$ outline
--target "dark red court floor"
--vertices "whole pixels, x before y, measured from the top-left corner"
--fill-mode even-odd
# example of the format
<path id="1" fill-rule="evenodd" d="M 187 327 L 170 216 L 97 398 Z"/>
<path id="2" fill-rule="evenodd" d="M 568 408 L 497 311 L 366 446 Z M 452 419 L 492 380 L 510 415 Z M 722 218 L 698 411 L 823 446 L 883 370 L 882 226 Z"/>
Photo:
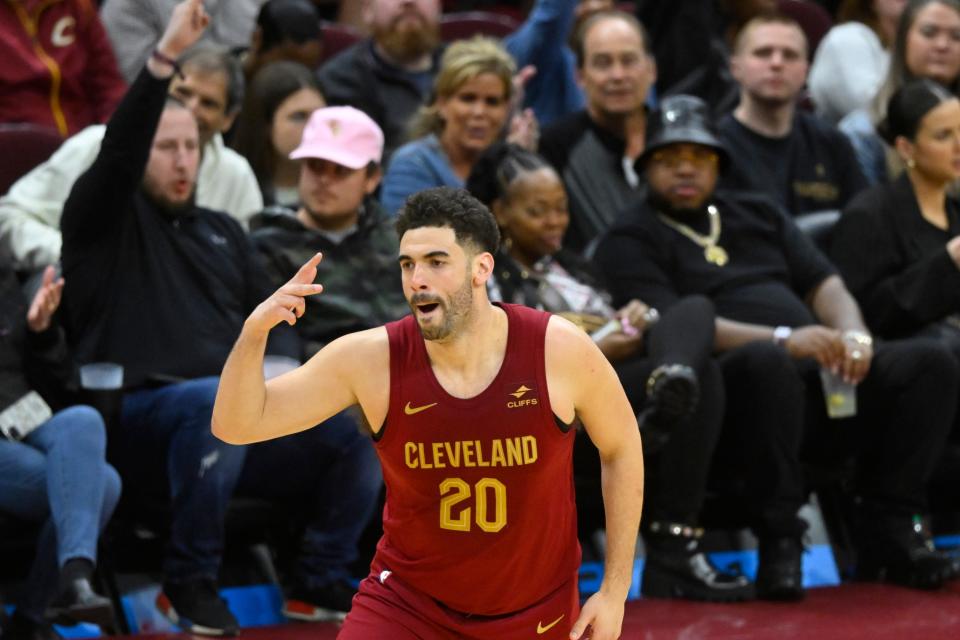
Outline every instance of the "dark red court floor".
<path id="1" fill-rule="evenodd" d="M 906 639 L 943 640 L 960 640 L 960 583 L 955 583 L 946 590 L 930 593 L 872 584 L 847 584 L 839 587 L 812 589 L 806 601 L 798 604 L 746 603 L 731 605 L 705 604 L 676 601 L 644 600 L 628 603 L 622 638 L 626 639 L 649 640 L 688 640 L 711 639 L 736 640 L 902 640 Z M 334 640 L 337 627 L 328 624 L 299 624 L 244 630 L 240 640 Z M 150 636 L 132 636 L 137 640 L 181 640 L 192 636 L 167 634 Z"/>

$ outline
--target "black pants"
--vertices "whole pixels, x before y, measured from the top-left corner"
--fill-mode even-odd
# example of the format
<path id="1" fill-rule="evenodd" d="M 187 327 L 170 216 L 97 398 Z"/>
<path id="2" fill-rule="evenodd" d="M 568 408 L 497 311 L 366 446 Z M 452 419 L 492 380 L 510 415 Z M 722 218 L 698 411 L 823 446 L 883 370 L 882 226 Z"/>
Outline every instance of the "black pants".
<path id="1" fill-rule="evenodd" d="M 795 514 L 806 498 L 800 459 L 821 466 L 839 464 L 853 456 L 856 460 L 856 490 L 864 500 L 887 512 L 909 514 L 924 510 L 925 487 L 952 424 L 960 369 L 946 349 L 931 340 L 912 339 L 878 344 L 869 375 L 857 388 L 858 413 L 854 419 L 832 420 L 827 417 L 816 363 L 810 360 L 793 361 L 783 349 L 770 343 L 753 343 L 720 355 L 719 360 L 727 391 L 727 411 L 711 479 L 719 488 L 735 488 L 750 506 L 752 525 L 760 537 L 794 536 L 803 531 L 803 524 Z"/>
<path id="2" fill-rule="evenodd" d="M 723 382 L 719 367 L 712 357 L 715 317 L 712 303 L 706 297 L 692 296 L 681 300 L 664 312 L 660 321 L 646 336 L 645 356 L 619 363 L 615 367 L 633 408 L 637 412 L 643 409 L 646 399 L 646 382 L 653 369 L 663 364 L 682 364 L 692 367 L 697 374 L 700 387 L 700 399 L 695 413 L 674 428 L 667 443 L 657 454 L 645 460 L 646 472 L 644 522 L 661 521 L 695 524 L 703 504 L 709 466 L 719 436 L 724 408 Z"/>

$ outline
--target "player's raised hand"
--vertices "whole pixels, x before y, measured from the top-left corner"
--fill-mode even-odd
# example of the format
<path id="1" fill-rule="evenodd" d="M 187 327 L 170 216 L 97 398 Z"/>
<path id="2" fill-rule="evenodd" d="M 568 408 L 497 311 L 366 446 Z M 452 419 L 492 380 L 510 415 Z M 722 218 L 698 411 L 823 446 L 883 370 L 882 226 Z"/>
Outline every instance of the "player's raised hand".
<path id="1" fill-rule="evenodd" d="M 272 295 L 259 305 L 246 320 L 244 330 L 266 334 L 275 326 L 281 322 L 286 322 L 291 325 L 295 324 L 298 318 L 302 316 L 305 311 L 305 297 L 320 293 L 323 289 L 322 285 L 313 283 L 317 273 L 317 267 L 322 258 L 322 253 L 317 253 L 301 267 L 291 280 L 282 286 Z"/>
<path id="2" fill-rule="evenodd" d="M 202 0 L 185 0 L 175 6 L 169 22 L 157 45 L 157 50 L 163 55 L 172 59 L 178 58 L 181 54 L 198 41 L 209 23 L 210 19 L 204 8 Z"/>
<path id="3" fill-rule="evenodd" d="M 624 600 L 617 600 L 602 592 L 597 592 L 587 600 L 581 610 L 580 616 L 574 625 L 569 635 L 571 640 L 583 640 L 587 638 L 591 640 L 616 640 L 620 638 L 624 613 Z"/>

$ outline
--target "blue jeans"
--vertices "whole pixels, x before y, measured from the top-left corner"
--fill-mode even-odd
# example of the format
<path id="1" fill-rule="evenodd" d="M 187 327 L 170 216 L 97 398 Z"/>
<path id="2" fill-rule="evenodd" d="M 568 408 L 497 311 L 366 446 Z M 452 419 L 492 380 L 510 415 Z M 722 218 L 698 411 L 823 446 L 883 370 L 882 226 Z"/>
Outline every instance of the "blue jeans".
<path id="1" fill-rule="evenodd" d="M 94 409 L 84 406 L 75 406 L 59 412 L 20 442 L 0 439 L 0 509 L 24 520 L 43 523 L 21 611 L 31 618 L 39 619 L 55 591 L 60 569 L 68 559 L 84 558 L 96 563 L 97 540 L 119 499 L 121 481 L 115 470 L 105 462 L 106 435 L 102 419 Z"/>
<path id="2" fill-rule="evenodd" d="M 377 502 L 382 479 L 370 439 L 359 432 L 354 422 L 341 414 L 306 432 L 246 447 L 226 444 L 213 436 L 209 427 L 219 378 L 208 377 L 159 388 L 130 392 L 124 399 L 119 435 L 111 435 L 111 453 L 126 483 L 157 494 L 168 489 L 157 481 L 168 482 L 173 509 L 171 537 L 164 565 L 165 581 L 179 582 L 202 577 L 216 579 L 222 555 L 225 511 L 233 493 L 272 500 L 305 499 L 311 506 L 311 522 L 304 540 L 300 566 L 306 583 L 323 583 L 346 575 L 345 567 L 357 557 L 357 542 Z M 161 469 L 149 463 L 158 457 L 165 464 Z"/>
<path id="3" fill-rule="evenodd" d="M 349 566 L 358 556 L 359 540 L 377 505 L 382 483 L 381 469 L 370 437 L 361 431 L 350 411 L 344 411 L 312 429 L 278 439 L 251 445 L 237 492 L 242 495 L 289 502 L 293 496 L 309 517 L 300 549 L 295 580 L 309 590 L 349 578 Z"/>
<path id="4" fill-rule="evenodd" d="M 170 496 L 172 519 L 169 540 L 163 567 L 165 581 L 179 582 L 200 578 L 216 579 L 223 550 L 223 527 L 227 505 L 243 466 L 247 448 L 223 443 L 211 433 L 211 416 L 219 379 L 215 377 L 205 377 L 181 383 L 130 392 L 124 397 L 119 426 L 111 436 L 110 454 L 126 485 L 140 496 Z"/>

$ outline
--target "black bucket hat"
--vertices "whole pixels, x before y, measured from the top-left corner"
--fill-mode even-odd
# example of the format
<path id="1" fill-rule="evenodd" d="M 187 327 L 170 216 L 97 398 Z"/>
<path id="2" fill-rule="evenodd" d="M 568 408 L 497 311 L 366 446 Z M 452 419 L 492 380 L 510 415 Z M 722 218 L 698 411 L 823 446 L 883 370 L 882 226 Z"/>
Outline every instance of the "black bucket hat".
<path id="1" fill-rule="evenodd" d="M 674 95 L 663 99 L 658 108 L 648 119 L 646 146 L 638 161 L 642 167 L 656 150 L 676 143 L 689 143 L 702 145 L 714 149 L 720 157 L 721 165 L 725 164 L 728 159 L 728 152 L 717 134 L 706 103 L 698 97 L 687 95 Z"/>

